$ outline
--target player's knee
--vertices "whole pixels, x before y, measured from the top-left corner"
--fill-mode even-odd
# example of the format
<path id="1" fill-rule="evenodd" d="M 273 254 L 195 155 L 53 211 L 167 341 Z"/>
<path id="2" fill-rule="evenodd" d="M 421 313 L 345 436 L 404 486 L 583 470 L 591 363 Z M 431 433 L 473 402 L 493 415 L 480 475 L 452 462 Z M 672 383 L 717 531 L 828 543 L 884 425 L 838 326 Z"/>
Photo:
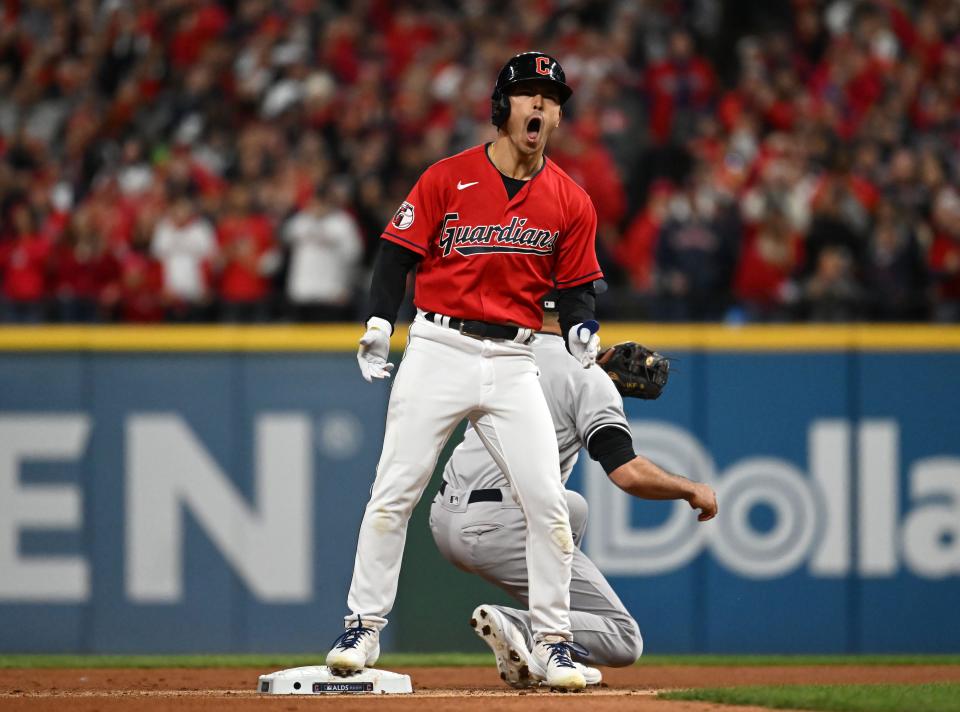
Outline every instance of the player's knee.
<path id="1" fill-rule="evenodd" d="M 378 470 L 378 475 L 366 507 L 367 516 L 377 515 L 384 519 L 391 518 L 397 515 L 404 522 L 408 520 L 420 498 L 423 488 L 411 488 L 401 489 L 383 486 L 379 480 L 390 481 L 398 478 L 404 481 L 415 480 L 419 477 L 425 481 L 427 477 L 415 471 L 411 465 L 404 470 L 398 470 L 382 474 Z M 416 470 L 426 471 L 425 467 L 417 463 Z M 414 470 L 411 476 L 410 470 Z"/>
<path id="2" fill-rule="evenodd" d="M 632 665 L 641 657 L 643 650 L 643 640 L 637 624 L 631 616 L 617 625 L 620 630 L 618 644 L 609 651 L 607 659 L 603 660 L 602 664 L 614 667 L 624 667 Z"/>
<path id="3" fill-rule="evenodd" d="M 572 554 L 576 547 L 570 521 L 566 497 L 562 488 L 545 487 L 526 492 L 523 498 L 523 505 L 528 528 L 542 535 L 547 535 L 564 554 Z"/>
<path id="4" fill-rule="evenodd" d="M 565 521 L 552 523 L 550 530 L 550 536 L 555 545 L 565 554 L 573 554 L 576 545 L 569 523 Z"/>
<path id="5" fill-rule="evenodd" d="M 366 518 L 373 529 L 378 532 L 385 533 L 397 530 L 406 526 L 410 516 L 410 511 L 406 508 L 402 506 L 398 507 L 377 506 L 368 509 L 366 513 Z"/>
<path id="6" fill-rule="evenodd" d="M 584 497 L 577 492 L 570 490 L 566 490 L 566 496 L 570 526 L 575 544 L 579 546 L 585 533 L 588 517 L 588 504 Z"/>
<path id="7" fill-rule="evenodd" d="M 638 625 L 634 619 L 630 618 L 628 626 L 624 636 L 624 654 L 622 666 L 628 666 L 633 664 L 642 656 L 643 650 L 643 639 Z"/>

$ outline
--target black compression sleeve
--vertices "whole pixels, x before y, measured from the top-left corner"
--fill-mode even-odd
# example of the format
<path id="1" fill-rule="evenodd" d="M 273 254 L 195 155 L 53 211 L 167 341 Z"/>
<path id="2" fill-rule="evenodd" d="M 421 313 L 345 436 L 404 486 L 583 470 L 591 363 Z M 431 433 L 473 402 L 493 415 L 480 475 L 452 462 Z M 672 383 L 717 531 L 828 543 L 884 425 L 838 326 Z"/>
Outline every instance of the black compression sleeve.
<path id="1" fill-rule="evenodd" d="M 566 345 L 570 328 L 576 324 L 595 318 L 596 294 L 592 283 L 588 283 L 567 289 L 559 290 L 558 308 L 560 324 L 564 341 Z"/>
<path id="2" fill-rule="evenodd" d="M 620 426 L 602 426 L 592 434 L 587 445 L 588 452 L 592 459 L 599 462 L 608 475 L 621 466 L 634 459 L 636 455 L 630 435 Z"/>
<path id="3" fill-rule="evenodd" d="M 393 325 L 396 320 L 399 308 L 405 294 L 407 273 L 420 262 L 421 256 L 414 252 L 388 240 L 381 240 L 379 250 L 374 263 L 370 292 L 368 317 L 375 316 L 385 319 Z"/>

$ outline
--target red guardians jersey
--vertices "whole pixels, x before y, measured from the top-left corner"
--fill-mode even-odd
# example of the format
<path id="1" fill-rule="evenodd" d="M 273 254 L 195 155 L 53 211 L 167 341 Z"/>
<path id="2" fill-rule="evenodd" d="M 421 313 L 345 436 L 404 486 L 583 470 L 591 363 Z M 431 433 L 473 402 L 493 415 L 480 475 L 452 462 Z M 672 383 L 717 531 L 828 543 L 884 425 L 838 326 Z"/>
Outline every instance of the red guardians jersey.
<path id="1" fill-rule="evenodd" d="M 541 297 L 555 285 L 563 290 L 603 277 L 595 254 L 596 212 L 588 196 L 570 177 L 550 161 L 510 200 L 500 173 L 487 156 L 485 146 L 478 146 L 433 164 L 422 175 L 381 236 L 423 256 L 416 273 L 414 302 L 419 309 L 449 316 L 536 329 L 542 327 Z"/>

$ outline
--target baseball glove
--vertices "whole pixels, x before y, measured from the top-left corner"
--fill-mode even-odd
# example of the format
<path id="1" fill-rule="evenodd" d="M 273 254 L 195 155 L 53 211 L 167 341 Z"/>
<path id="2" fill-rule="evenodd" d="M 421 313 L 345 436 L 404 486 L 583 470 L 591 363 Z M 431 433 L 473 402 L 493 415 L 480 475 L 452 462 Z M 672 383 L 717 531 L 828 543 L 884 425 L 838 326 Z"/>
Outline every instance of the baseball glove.
<path id="1" fill-rule="evenodd" d="M 659 397 L 668 380 L 670 365 L 667 358 L 634 342 L 623 342 L 601 351 L 596 361 L 608 374 L 623 397 L 633 397 L 645 399 L 655 399 Z"/>

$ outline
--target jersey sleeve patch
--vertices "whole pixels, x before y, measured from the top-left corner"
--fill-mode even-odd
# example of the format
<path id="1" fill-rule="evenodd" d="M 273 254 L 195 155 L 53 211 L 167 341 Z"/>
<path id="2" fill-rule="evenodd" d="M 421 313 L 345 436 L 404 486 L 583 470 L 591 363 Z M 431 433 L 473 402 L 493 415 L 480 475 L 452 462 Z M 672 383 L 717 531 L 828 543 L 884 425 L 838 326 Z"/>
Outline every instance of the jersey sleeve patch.
<path id="1" fill-rule="evenodd" d="M 408 201 L 404 201 L 398 209 L 391 222 L 394 228 L 398 230 L 405 230 L 409 228 L 413 225 L 415 218 L 415 206 Z"/>

